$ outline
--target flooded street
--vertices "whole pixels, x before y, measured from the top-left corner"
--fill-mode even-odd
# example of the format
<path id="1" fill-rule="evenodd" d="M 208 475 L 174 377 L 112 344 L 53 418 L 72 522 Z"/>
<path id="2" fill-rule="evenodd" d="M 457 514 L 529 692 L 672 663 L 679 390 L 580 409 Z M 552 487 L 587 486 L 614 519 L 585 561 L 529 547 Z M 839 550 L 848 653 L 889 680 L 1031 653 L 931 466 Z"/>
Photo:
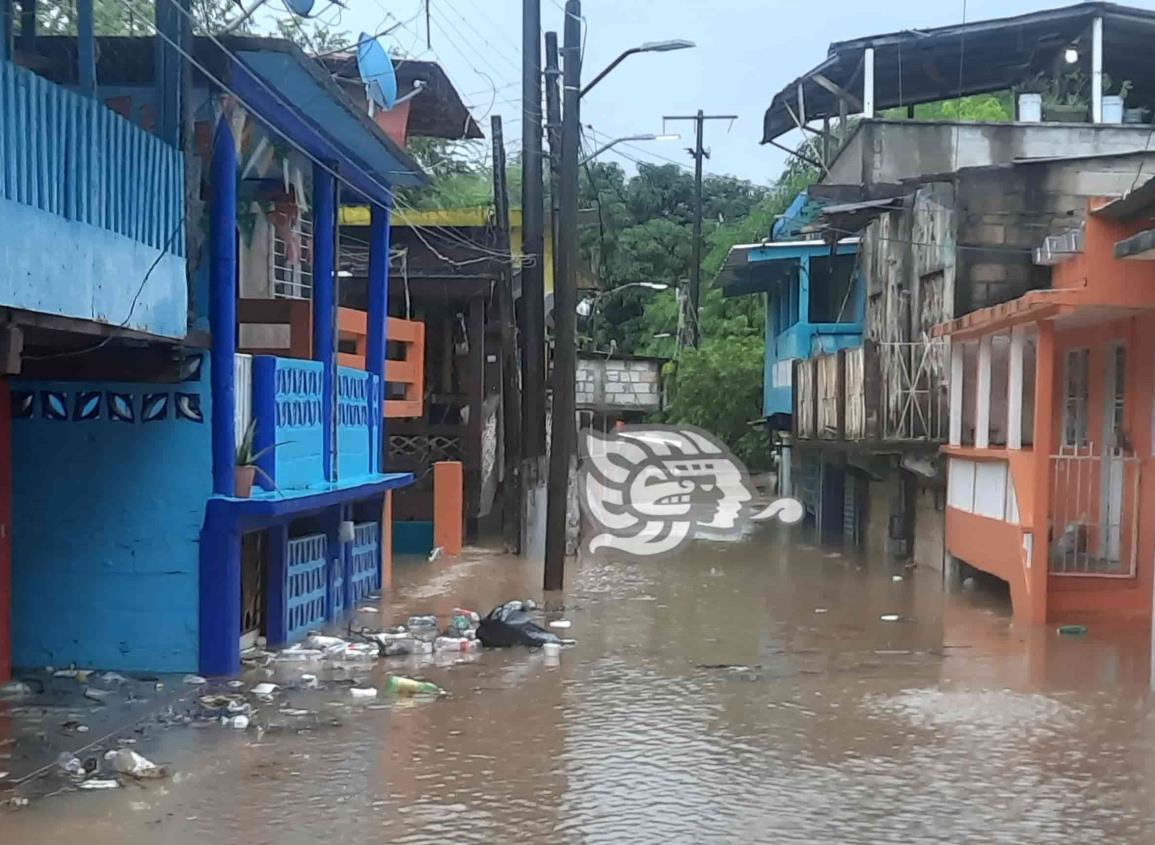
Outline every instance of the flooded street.
<path id="1" fill-rule="evenodd" d="M 333 719 L 305 733 L 268 734 L 178 727 L 156 733 L 138 750 L 172 769 L 176 777 L 110 792 L 64 794 L 0 813 L 0 841 L 252 845 L 264 843 L 616 842 L 1151 842 L 1155 836 L 1155 719 L 1148 690 L 1149 645 L 1142 630 L 1092 628 L 1084 638 L 1011 628 L 1008 601 L 982 588 L 943 595 L 938 572 L 887 567 L 788 542 L 783 529 L 771 525 L 741 544 L 694 543 L 675 559 L 632 563 L 586 560 L 572 568 L 564 601 L 576 643 L 556 660 L 520 649 L 469 654 L 455 663 L 426 657 L 381 662 L 370 677 L 392 670 L 420 674 L 451 692 L 446 700 L 388 700 L 353 708 L 341 691 L 317 691 L 313 707 L 340 700 Z M 395 595 L 371 624 L 395 623 L 414 611 L 447 614 L 457 605 L 484 611 L 506 599 L 541 595 L 538 566 L 484 552 L 468 552 L 462 559 L 399 566 Z"/>

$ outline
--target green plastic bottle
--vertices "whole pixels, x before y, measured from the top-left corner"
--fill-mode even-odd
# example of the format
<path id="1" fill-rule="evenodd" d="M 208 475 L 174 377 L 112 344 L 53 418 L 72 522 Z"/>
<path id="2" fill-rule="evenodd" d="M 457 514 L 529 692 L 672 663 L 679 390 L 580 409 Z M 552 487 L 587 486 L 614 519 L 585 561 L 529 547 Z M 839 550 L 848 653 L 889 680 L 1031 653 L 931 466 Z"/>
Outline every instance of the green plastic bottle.
<path id="1" fill-rule="evenodd" d="M 389 692 L 398 695 L 441 695 L 445 692 L 435 684 L 401 676 L 389 676 L 386 687 Z"/>

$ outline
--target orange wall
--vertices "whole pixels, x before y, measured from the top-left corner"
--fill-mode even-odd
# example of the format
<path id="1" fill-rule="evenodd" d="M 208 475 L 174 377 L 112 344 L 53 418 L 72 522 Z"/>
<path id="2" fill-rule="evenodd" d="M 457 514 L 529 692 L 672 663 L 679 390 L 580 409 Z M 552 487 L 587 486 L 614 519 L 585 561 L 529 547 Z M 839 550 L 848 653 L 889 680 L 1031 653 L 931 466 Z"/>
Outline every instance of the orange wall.
<path id="1" fill-rule="evenodd" d="M 1096 300 L 1122 303 L 1129 302 L 1139 307 L 1155 307 L 1155 261 L 1139 260 L 1119 260 L 1114 257 L 1115 243 L 1152 226 L 1149 219 L 1126 224 L 1088 214 L 1085 226 L 1083 252 L 1054 266 L 1052 272 L 1051 287 L 1057 289 L 1084 289 Z"/>
<path id="2" fill-rule="evenodd" d="M 1024 569 L 1022 545 L 1023 531 L 1019 526 L 948 507 L 946 511 L 946 547 L 950 554 L 979 569 L 1006 581 L 1010 587 L 1012 602 L 1016 615 L 1028 616 L 1033 601 Z"/>

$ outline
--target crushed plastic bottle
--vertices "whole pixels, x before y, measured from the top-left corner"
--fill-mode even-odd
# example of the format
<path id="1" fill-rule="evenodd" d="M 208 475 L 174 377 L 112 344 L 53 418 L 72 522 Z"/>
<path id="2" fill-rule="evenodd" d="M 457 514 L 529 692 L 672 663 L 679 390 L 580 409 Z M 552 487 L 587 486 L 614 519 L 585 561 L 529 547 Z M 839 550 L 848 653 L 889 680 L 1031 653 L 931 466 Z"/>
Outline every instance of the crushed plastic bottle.
<path id="1" fill-rule="evenodd" d="M 481 646 L 476 639 L 469 639 L 464 637 L 438 636 L 433 644 L 435 652 L 466 652 L 475 650 Z"/>
<path id="2" fill-rule="evenodd" d="M 110 762 L 116 772 L 140 779 L 161 778 L 167 776 L 164 768 L 159 766 L 131 749 L 122 748 L 110 751 L 105 756 L 106 762 Z"/>
<path id="3" fill-rule="evenodd" d="M 376 698 L 378 694 L 378 690 L 373 687 L 352 687 L 350 690 L 352 697 L 356 699 L 367 699 Z"/>
<path id="4" fill-rule="evenodd" d="M 435 615 L 419 615 L 409 617 L 406 624 L 409 629 L 417 630 L 435 628 L 439 625 Z"/>
<path id="5" fill-rule="evenodd" d="M 441 695 L 445 692 L 435 684 L 401 676 L 388 676 L 386 688 L 388 692 L 398 695 Z"/>

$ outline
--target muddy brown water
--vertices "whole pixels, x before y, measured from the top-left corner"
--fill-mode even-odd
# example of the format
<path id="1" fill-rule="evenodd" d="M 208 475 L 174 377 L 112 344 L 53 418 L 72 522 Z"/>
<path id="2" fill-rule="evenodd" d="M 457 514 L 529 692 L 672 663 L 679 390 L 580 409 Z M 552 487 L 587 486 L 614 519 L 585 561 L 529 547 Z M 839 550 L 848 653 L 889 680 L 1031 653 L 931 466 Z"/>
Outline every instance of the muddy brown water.
<path id="1" fill-rule="evenodd" d="M 252 845 L 267 843 L 620 842 L 989 843 L 1155 842 L 1155 715 L 1149 690 L 1149 632 L 1093 626 L 1086 637 L 1060 637 L 1053 630 L 1014 627 L 1004 598 L 981 589 L 943 594 L 939 574 L 849 558 L 793 541 L 771 526 L 740 543 L 698 543 L 673 559 L 638 562 L 586 560 L 571 568 L 563 613 L 579 643 L 556 660 L 516 649 L 406 667 L 452 692 L 446 700 L 388 702 L 352 709 L 341 689 L 318 692 L 306 705 L 327 714 L 311 731 L 256 735 L 219 728 L 175 728 L 154 733 L 138 749 L 171 766 L 177 778 L 103 793 L 71 793 L 40 799 L 17 811 L 0 810 L 0 843 L 138 843 Z M 459 603 L 483 610 L 509 597 L 541 596 L 539 566 L 476 550 L 461 558 L 401 567 L 394 596 L 364 621 L 394 621 L 416 611 L 447 613 Z"/>

